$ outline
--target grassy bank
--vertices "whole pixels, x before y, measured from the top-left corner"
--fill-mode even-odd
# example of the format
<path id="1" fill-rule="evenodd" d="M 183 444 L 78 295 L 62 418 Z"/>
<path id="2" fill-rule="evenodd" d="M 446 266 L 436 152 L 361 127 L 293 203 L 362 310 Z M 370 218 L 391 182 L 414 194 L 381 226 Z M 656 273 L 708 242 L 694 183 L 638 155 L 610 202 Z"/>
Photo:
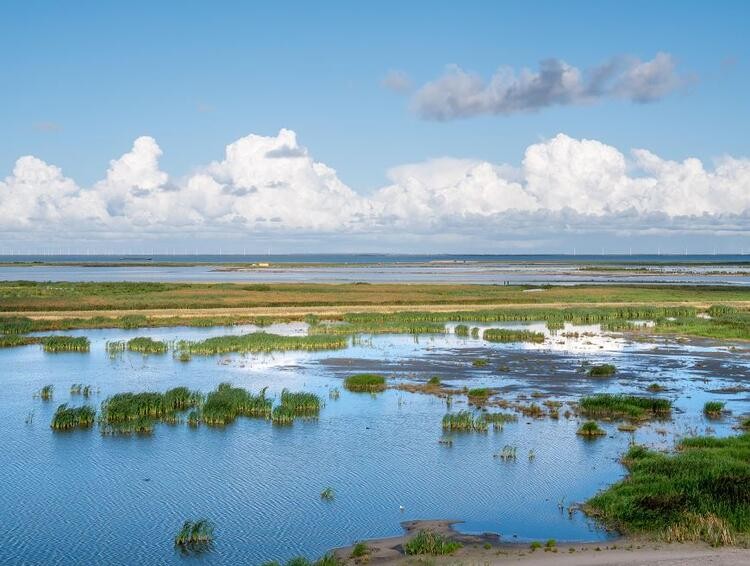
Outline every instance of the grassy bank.
<path id="1" fill-rule="evenodd" d="M 585 506 L 586 512 L 600 519 L 608 526 L 629 535 L 643 535 L 671 542 L 704 541 L 714 545 L 733 544 L 750 545 L 750 433 L 734 437 L 722 439 L 707 437 L 685 439 L 678 445 L 676 454 L 663 454 L 634 445 L 622 459 L 629 471 L 628 477 L 589 500 Z"/>

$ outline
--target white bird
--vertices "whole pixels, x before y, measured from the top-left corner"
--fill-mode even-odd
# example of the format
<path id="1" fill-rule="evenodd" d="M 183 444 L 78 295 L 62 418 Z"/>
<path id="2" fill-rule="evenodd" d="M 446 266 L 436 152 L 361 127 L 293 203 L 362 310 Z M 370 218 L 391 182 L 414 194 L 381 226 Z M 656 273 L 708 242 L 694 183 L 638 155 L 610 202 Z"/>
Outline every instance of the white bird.
<path id="1" fill-rule="evenodd" d="M 404 511 L 404 507 L 405 506 L 401 505 L 400 504 L 399 509 L 402 513 Z"/>

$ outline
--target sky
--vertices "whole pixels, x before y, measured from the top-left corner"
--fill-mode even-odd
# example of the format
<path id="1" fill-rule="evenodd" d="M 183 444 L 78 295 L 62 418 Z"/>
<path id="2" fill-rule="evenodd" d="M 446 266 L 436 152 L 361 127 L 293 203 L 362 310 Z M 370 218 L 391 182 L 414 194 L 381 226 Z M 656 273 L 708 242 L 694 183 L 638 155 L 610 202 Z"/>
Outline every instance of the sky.
<path id="1" fill-rule="evenodd" d="M 750 40 L 746 31 L 750 13 L 748 2 L 387 2 L 52 2 L 7 0 L 0 8 L 0 252 L 98 249 L 121 253 L 127 250 L 255 251 L 302 252 L 552 253 L 583 252 L 739 252 L 750 247 Z"/>

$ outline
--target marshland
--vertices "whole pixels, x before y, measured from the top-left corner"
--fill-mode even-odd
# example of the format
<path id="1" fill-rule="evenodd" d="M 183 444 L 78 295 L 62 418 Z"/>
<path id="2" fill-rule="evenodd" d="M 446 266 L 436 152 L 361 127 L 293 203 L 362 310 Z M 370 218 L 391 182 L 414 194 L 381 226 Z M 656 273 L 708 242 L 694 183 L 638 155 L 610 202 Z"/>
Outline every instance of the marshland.
<path id="1" fill-rule="evenodd" d="M 1 535 L 0 557 L 22 554 L 35 562 L 181 562 L 186 558 L 173 547 L 187 517 L 205 518 L 214 528 L 210 549 L 189 559 L 224 564 L 323 557 L 331 548 L 399 534 L 403 520 L 457 518 L 461 533 L 497 532 L 503 541 L 528 545 L 537 540 L 608 542 L 622 533 L 658 532 L 660 538 L 700 536 L 702 522 L 684 511 L 687 505 L 714 515 L 724 542 L 741 542 L 748 509 L 723 491 L 681 502 L 658 493 L 628 491 L 620 481 L 632 472 L 642 478 L 654 473 L 652 463 L 674 466 L 683 485 L 701 485 L 702 475 L 681 460 L 663 462 L 680 442 L 701 459 L 717 453 L 741 476 L 745 441 L 688 440 L 693 437 L 738 438 L 750 417 L 750 345 L 742 340 L 747 314 L 739 291 L 703 290 L 687 305 L 638 304 L 562 307 L 490 306 L 467 310 L 459 304 L 413 312 L 357 312 L 357 305 L 329 316 L 267 316 L 252 323 L 231 317 L 218 326 L 210 313 L 197 325 L 149 324 L 153 315 L 118 314 L 116 328 L 106 328 L 106 317 L 90 325 L 11 314 L 0 322 L 4 334 L 29 340 L 0 350 L 6 384 L 0 391 L 7 426 L 0 447 L 9 464 L 0 469 L 5 505 L 0 507 L 0 521 L 19 525 L 13 536 Z M 672 508 L 674 522 L 654 522 L 633 502 L 647 496 Z M 59 344 L 78 344 L 59 355 L 45 348 L 48 335 Z M 422 535 L 412 547 L 447 544 L 451 541 Z M 625 297 L 656 295 L 661 291 L 633 289 Z M 701 303 L 719 294 L 733 303 Z M 727 499 L 740 507 L 723 516 Z M 75 547 L 52 542 L 75 537 Z M 579 291 L 551 289 L 556 296 Z M 622 299 L 621 291 L 614 290 L 611 303 Z"/>

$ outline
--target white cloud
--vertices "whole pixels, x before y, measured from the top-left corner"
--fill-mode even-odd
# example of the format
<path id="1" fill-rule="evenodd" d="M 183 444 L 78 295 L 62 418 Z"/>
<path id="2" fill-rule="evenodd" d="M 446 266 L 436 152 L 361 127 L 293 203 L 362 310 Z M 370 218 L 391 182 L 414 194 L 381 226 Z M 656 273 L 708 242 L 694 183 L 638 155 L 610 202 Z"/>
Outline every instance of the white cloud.
<path id="1" fill-rule="evenodd" d="M 692 157 L 680 162 L 666 160 L 641 148 L 626 154 L 597 140 L 575 139 L 562 134 L 528 147 L 520 167 L 469 159 L 442 158 L 395 167 L 388 171 L 389 183 L 366 198 L 341 182 L 333 168 L 314 160 L 290 130 L 281 130 L 277 136 L 249 135 L 227 145 L 224 159 L 204 165 L 184 179 L 172 180 L 159 167 L 160 148 L 152 137 L 138 137 L 130 151 L 112 161 L 104 179 L 83 189 L 58 168 L 29 155 L 18 160 L 11 175 L 0 183 L 0 230 L 5 238 L 80 239 L 95 237 L 141 238 L 152 234 L 205 239 L 270 234 L 299 238 L 397 239 L 400 234 L 407 241 L 448 233 L 467 241 L 499 241 L 503 239 L 558 239 L 564 234 L 605 233 L 619 235 L 667 233 L 678 234 L 750 234 L 750 159 L 723 157 L 711 168 Z"/>
<path id="2" fill-rule="evenodd" d="M 483 115 L 506 115 L 558 105 L 589 104 L 608 97 L 625 99 L 641 103 L 657 101 L 686 82 L 678 73 L 672 55 L 659 52 L 653 59 L 645 62 L 633 57 L 618 57 L 591 69 L 581 70 L 559 59 L 549 59 L 540 62 L 538 72 L 525 68 L 518 72 L 508 67 L 501 67 L 487 82 L 478 74 L 467 71 L 456 65 L 449 65 L 442 76 L 422 86 L 415 94 L 412 101 L 413 110 L 424 119 L 447 120 Z"/>

